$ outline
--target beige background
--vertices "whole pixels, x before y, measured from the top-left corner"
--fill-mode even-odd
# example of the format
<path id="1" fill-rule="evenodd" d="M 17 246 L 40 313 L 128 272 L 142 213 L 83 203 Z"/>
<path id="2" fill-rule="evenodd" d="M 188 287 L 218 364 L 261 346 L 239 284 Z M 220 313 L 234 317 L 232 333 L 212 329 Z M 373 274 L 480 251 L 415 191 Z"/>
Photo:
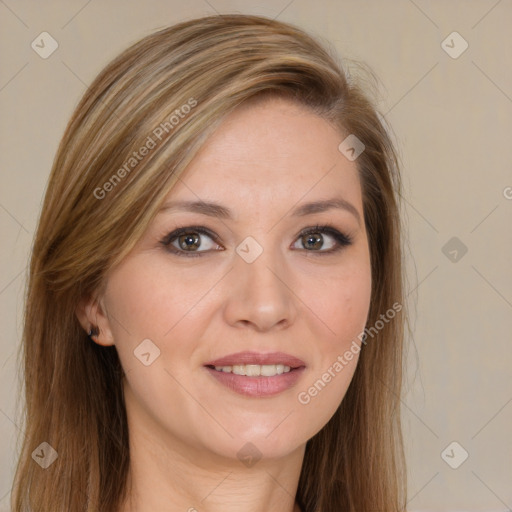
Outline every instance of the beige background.
<path id="1" fill-rule="evenodd" d="M 254 13 L 291 22 L 332 43 L 342 57 L 365 61 L 375 70 L 382 82 L 378 106 L 393 127 L 403 161 L 408 237 L 408 298 L 413 311 L 414 339 L 410 341 L 409 375 L 403 400 L 409 470 L 409 511 L 504 511 L 512 509 L 512 266 L 512 169 L 511 146 L 512 124 L 512 4 L 511 0 L 451 1 L 442 0 L 346 1 L 232 1 L 228 0 L 162 1 L 0 1 L 1 66 L 0 85 L 1 124 L 0 259 L 0 297 L 2 334 L 0 348 L 0 509 L 7 510 L 16 451 L 16 354 L 20 338 L 26 265 L 45 186 L 57 146 L 71 112 L 88 85 L 104 65 L 127 46 L 156 29 L 200 15 L 231 12 Z M 60 44 L 57 50 L 45 61 L 31 47 L 31 42 L 45 30 Z M 454 440 L 470 454 L 458 469 L 450 468 L 440 454 Z M 456 59 L 447 54 L 440 44 L 456 30 L 470 46 Z M 452 53 L 462 50 L 462 41 L 451 36 L 447 41 Z M 455 448 L 449 460 L 457 462 L 462 448 Z M 452 237 L 457 237 L 456 246 L 442 249 Z M 461 257 L 460 244 L 467 246 L 467 253 Z"/>

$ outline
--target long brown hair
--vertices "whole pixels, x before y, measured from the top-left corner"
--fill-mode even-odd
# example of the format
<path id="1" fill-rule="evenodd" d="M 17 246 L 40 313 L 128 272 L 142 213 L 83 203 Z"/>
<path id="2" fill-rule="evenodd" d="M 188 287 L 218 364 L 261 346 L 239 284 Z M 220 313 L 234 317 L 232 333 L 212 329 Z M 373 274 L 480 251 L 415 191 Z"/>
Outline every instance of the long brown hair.
<path id="1" fill-rule="evenodd" d="M 245 101 L 262 94 L 281 95 L 306 106 L 339 128 L 341 138 L 353 133 L 366 147 L 356 161 L 362 186 L 364 214 L 371 255 L 372 294 L 367 326 L 373 326 L 393 304 L 403 305 L 403 272 L 399 208 L 400 180 L 398 160 L 393 144 L 371 100 L 354 78 L 349 81 L 335 55 L 310 36 L 292 25 L 260 17 L 245 15 L 222 15 L 190 20 L 149 35 L 122 53 L 99 74 L 80 101 L 65 131 L 54 162 L 33 247 L 27 293 L 22 352 L 25 391 L 24 432 L 12 499 L 13 511 L 117 511 L 127 491 L 126 482 L 129 465 L 128 430 L 122 388 L 123 373 L 115 347 L 101 347 L 89 339 L 74 314 L 78 303 L 85 297 L 94 297 L 104 285 L 107 272 L 131 250 L 194 155 L 227 114 Z M 296 497 L 304 512 L 374 511 L 405 511 L 405 472 L 400 417 L 400 403 L 405 307 L 362 347 L 355 375 L 338 410 L 324 428 L 308 442 Z M 45 470 L 33 461 L 33 450 L 49 449 L 45 442 L 55 449 L 59 457 Z M 141 159 L 129 159 L 143 146 L 150 148 Z"/>

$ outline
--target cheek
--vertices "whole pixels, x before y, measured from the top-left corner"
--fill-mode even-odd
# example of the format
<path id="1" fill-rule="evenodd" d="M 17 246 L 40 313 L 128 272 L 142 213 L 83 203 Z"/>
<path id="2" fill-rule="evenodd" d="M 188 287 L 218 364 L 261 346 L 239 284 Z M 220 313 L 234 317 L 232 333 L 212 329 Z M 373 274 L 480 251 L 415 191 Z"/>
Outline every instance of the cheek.
<path id="1" fill-rule="evenodd" d="M 180 360 L 189 359 L 194 347 L 187 336 L 188 330 L 191 326 L 191 319 L 196 318 L 196 309 L 201 309 L 201 296 L 205 293 L 203 280 L 201 287 L 196 279 L 184 279 L 175 271 L 155 260 L 147 261 L 140 256 L 122 263 L 109 278 L 105 299 L 110 325 L 118 354 L 126 374 L 136 369 L 136 374 L 142 370 L 140 361 L 133 357 L 147 345 L 158 357 L 155 362 L 166 367 Z M 143 340 L 151 340 L 151 344 L 141 345 Z"/>
<path id="2" fill-rule="evenodd" d="M 350 266 L 322 281 L 322 286 L 315 287 L 308 297 L 308 304 L 317 317 L 319 329 L 323 323 L 322 331 L 328 334 L 318 338 L 324 342 L 320 352 L 324 354 L 332 354 L 346 345 L 351 343 L 364 329 L 370 305 L 371 295 L 371 271 L 369 265 L 359 264 Z"/>
<path id="3" fill-rule="evenodd" d="M 360 336 L 364 330 L 370 305 L 371 295 L 371 273 L 369 265 L 352 266 L 324 281 L 323 285 L 310 295 L 310 307 L 318 317 L 315 321 L 315 362 L 307 379 L 298 391 L 296 397 L 299 407 L 310 420 L 315 433 L 328 422 L 339 406 L 349 386 L 357 366 L 361 348 Z"/>
<path id="4" fill-rule="evenodd" d="M 185 319 L 198 303 L 208 287 L 202 276 L 195 276 L 193 272 L 184 280 L 180 273 L 157 261 L 140 257 L 124 262 L 110 278 L 106 293 L 107 303 L 114 319 L 109 323 L 122 340 L 128 332 L 134 338 L 146 337 L 164 340 Z M 118 325 L 122 322 L 123 326 Z"/>

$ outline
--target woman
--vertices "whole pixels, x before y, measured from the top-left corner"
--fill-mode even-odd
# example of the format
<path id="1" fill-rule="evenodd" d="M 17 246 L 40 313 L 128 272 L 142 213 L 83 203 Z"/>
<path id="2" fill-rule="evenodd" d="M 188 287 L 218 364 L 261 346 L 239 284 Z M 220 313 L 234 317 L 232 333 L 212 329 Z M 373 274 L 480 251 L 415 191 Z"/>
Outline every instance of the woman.
<path id="1" fill-rule="evenodd" d="M 30 271 L 24 337 L 26 429 L 12 496 L 15 511 L 213 511 L 222 510 L 309 512 L 405 510 L 405 480 L 400 422 L 400 398 L 404 317 L 399 208 L 400 178 L 394 148 L 371 102 L 354 82 L 348 81 L 334 57 L 304 32 L 290 25 L 256 16 L 228 15 L 191 20 L 152 34 L 125 51 L 104 69 L 89 88 L 68 125 L 55 160 L 34 245 Z"/>

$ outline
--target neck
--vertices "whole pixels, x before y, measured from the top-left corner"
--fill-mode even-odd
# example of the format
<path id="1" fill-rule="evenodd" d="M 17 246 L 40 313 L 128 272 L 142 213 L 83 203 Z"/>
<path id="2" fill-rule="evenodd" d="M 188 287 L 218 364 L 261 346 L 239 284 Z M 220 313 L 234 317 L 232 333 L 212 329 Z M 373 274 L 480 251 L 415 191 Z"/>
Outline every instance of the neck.
<path id="1" fill-rule="evenodd" d="M 264 457 L 250 467 L 246 467 L 237 457 L 229 457 L 206 450 L 193 441 L 188 444 L 181 439 L 173 438 L 168 431 L 164 432 L 151 421 L 141 421 L 140 415 L 131 423 L 128 406 L 128 416 L 130 436 L 130 466 L 126 499 L 118 512 L 152 512 L 156 510 L 163 512 L 179 510 L 190 512 L 238 512 L 242 509 L 246 512 L 302 512 L 295 500 L 305 449 L 305 445 L 281 458 Z"/>

